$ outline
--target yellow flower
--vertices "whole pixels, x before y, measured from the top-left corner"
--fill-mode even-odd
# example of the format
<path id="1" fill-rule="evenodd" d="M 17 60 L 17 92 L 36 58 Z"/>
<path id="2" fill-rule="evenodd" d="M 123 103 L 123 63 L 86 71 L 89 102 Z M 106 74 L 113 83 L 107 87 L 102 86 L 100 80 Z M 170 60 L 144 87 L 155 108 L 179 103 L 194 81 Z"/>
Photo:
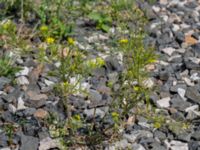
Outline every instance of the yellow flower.
<path id="1" fill-rule="evenodd" d="M 81 119 L 80 115 L 74 115 L 74 117 L 73 115 L 74 119 L 80 121 Z"/>
<path id="2" fill-rule="evenodd" d="M 105 62 L 104 59 L 103 59 L 99 57 L 97 59 L 96 57 L 96 62 L 99 67 L 103 66 L 104 64 L 105 66 Z"/>
<path id="3" fill-rule="evenodd" d="M 149 63 L 155 63 L 156 61 L 156 59 L 152 59 L 154 58 L 150 59 L 149 58 Z"/>
<path id="4" fill-rule="evenodd" d="M 40 28 L 40 31 L 44 32 L 48 31 L 48 26 L 44 25 L 43 24 Z"/>
<path id="5" fill-rule="evenodd" d="M 55 39 L 51 37 L 47 37 L 49 38 L 46 38 L 46 42 L 49 44 L 53 44 L 55 40 Z"/>
<path id="6" fill-rule="evenodd" d="M 122 39 L 118 42 L 121 44 L 127 44 L 128 43 L 128 39 Z"/>
<path id="7" fill-rule="evenodd" d="M 74 39 L 69 37 L 67 40 L 70 45 L 74 45 L 75 44 L 75 40 Z"/>
<path id="8" fill-rule="evenodd" d="M 134 91 L 139 91 L 139 87 L 137 86 L 135 86 L 134 89 Z"/>
<path id="9" fill-rule="evenodd" d="M 113 118 L 118 117 L 119 117 L 119 114 L 116 112 L 112 112 L 111 114 Z"/>
<path id="10" fill-rule="evenodd" d="M 91 59 L 87 61 L 86 60 L 86 65 L 89 66 L 89 67 L 94 69 L 95 68 L 102 67 L 105 63 L 104 59 L 103 59 L 99 57 L 97 58 Z"/>
<path id="11" fill-rule="evenodd" d="M 11 20 L 7 20 L 7 21 L 3 23 L 3 29 L 7 30 L 8 29 L 12 26 L 12 21 Z"/>
<path id="12" fill-rule="evenodd" d="M 161 127 L 161 124 L 159 122 L 155 122 L 153 126 L 155 127 L 153 128 L 157 128 L 157 129 Z"/>

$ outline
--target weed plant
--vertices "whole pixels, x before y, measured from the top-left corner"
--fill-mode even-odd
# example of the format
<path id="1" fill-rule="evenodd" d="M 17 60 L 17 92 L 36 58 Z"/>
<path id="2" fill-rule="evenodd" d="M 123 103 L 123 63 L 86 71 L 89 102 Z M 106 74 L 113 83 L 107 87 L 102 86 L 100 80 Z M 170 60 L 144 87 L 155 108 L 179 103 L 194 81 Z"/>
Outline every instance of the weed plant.
<path id="1" fill-rule="evenodd" d="M 141 115 L 138 104 L 142 103 L 146 105 L 145 117 L 152 121 L 155 128 L 160 128 L 168 121 L 165 117 L 157 115 L 153 115 L 153 117 L 149 117 L 149 94 L 152 90 L 143 82 L 149 78 L 148 71 L 145 69 L 147 65 L 155 63 L 157 57 L 154 52 L 154 48 L 144 46 L 144 39 L 146 35 L 144 31 L 144 27 L 147 23 L 144 13 L 139 9 L 133 0 L 109 0 L 105 1 L 97 0 L 55 0 L 43 0 L 37 1 L 34 5 L 31 0 L 3 0 L 2 3 L 8 2 L 6 6 L 2 11 L 1 18 L 12 13 L 14 10 L 20 13 L 17 18 L 25 23 L 30 12 L 36 15 L 37 23 L 30 36 L 26 39 L 14 22 L 8 19 L 3 21 L 0 27 L 0 33 L 2 40 L 1 46 L 7 50 L 27 52 L 35 57 L 43 69 L 47 64 L 54 67 L 54 71 L 49 71 L 48 75 L 54 76 L 58 78 L 58 82 L 55 84 L 54 91 L 60 98 L 65 111 L 66 120 L 62 121 L 58 120 L 55 114 L 51 114 L 46 121 L 51 136 L 55 138 L 60 138 L 63 145 L 67 146 L 78 145 L 95 145 L 100 143 L 105 140 L 113 140 L 120 135 L 120 129 L 124 129 L 128 117 L 132 115 Z M 74 33 L 76 19 L 84 18 L 89 19 L 95 22 L 95 27 L 109 35 L 114 26 L 117 32 L 112 36 L 111 55 L 119 54 L 123 55 L 122 63 L 123 69 L 119 74 L 119 79 L 116 84 L 120 85 L 118 89 L 113 88 L 113 83 L 108 83 L 112 90 L 111 96 L 113 100 L 109 107 L 108 113 L 98 122 L 95 118 L 96 109 L 94 109 L 94 115 L 92 121 L 88 122 L 84 117 L 79 114 L 73 114 L 71 105 L 69 101 L 70 96 L 76 95 L 87 96 L 87 90 L 83 89 L 81 85 L 92 73 L 97 68 L 106 67 L 106 62 L 102 57 L 90 58 L 89 53 L 78 48 L 76 39 Z M 17 70 L 9 58 L 3 56 L 0 60 L 0 76 L 7 76 L 15 74 Z M 106 128 L 102 126 L 107 117 L 111 117 L 114 123 Z M 79 134 L 81 129 L 84 129 L 88 132 L 83 135 Z M 30 39 L 37 38 L 42 42 L 35 43 Z M 38 50 L 36 53 L 30 53 L 32 47 Z M 132 112 L 132 108 L 137 108 L 138 112 Z"/>

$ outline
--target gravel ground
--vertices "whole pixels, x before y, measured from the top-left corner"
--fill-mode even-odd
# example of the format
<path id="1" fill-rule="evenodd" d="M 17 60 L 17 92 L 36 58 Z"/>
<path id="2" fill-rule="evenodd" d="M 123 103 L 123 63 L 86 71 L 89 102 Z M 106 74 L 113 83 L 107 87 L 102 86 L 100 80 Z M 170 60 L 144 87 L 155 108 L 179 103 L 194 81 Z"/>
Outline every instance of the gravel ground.
<path id="1" fill-rule="evenodd" d="M 166 127 L 157 129 L 152 127 L 152 124 L 146 119 L 141 116 L 138 117 L 138 121 L 129 126 L 123 133 L 122 139 L 111 144 L 105 143 L 99 148 L 92 148 L 94 149 L 117 150 L 115 149 L 150 150 L 200 150 L 200 113 L 199 109 L 200 101 L 200 0 L 161 0 L 152 5 L 138 2 L 140 7 L 145 10 L 150 23 L 146 28 L 149 34 L 145 42 L 146 42 L 156 47 L 156 52 L 160 55 L 159 59 L 152 70 L 151 81 L 159 87 L 151 94 L 151 103 L 156 106 L 156 109 L 163 112 L 166 116 L 178 121 L 190 122 L 190 127 L 186 130 L 179 132 Z M 46 66 L 47 69 L 38 78 L 37 73 L 39 69 L 33 58 L 18 58 L 17 63 L 24 68 L 15 75 L 17 83 L 15 86 L 10 85 L 10 79 L 5 77 L 0 77 L 0 109 L 4 110 L 0 118 L 0 124 L 12 123 L 15 127 L 16 133 L 11 137 L 14 147 L 8 147 L 10 138 L 0 127 L 0 150 L 38 150 L 55 150 L 59 148 L 58 140 L 51 137 L 46 126 L 42 121 L 48 114 L 53 113 L 57 114 L 61 120 L 66 118 L 59 104 L 59 97 L 51 93 L 53 85 L 57 82 L 56 78 L 47 76 L 47 72 L 51 66 Z M 122 69 L 120 63 L 117 58 L 108 57 L 106 60 L 107 64 L 106 69 L 102 68 L 95 71 L 93 76 L 80 84 L 89 90 L 90 95 L 88 99 L 84 99 L 79 97 L 71 97 L 70 101 L 76 112 L 89 119 L 93 116 L 94 108 L 96 108 L 96 116 L 102 118 L 108 109 L 107 105 L 111 100 L 109 87 L 105 86 L 108 80 L 117 81 L 118 77 L 118 72 Z M 103 48 L 102 52 L 97 54 L 106 57 L 106 51 L 109 49 L 107 45 L 100 44 L 108 39 L 110 35 L 106 33 L 98 32 L 94 33 L 87 30 L 77 30 L 78 35 L 76 44 L 82 49 L 90 51 Z M 87 149 L 93 149 L 88 147 L 80 148 L 76 150 Z M 82 25 L 81 20 L 76 23 Z M 177 124 L 171 126 L 176 128 Z"/>

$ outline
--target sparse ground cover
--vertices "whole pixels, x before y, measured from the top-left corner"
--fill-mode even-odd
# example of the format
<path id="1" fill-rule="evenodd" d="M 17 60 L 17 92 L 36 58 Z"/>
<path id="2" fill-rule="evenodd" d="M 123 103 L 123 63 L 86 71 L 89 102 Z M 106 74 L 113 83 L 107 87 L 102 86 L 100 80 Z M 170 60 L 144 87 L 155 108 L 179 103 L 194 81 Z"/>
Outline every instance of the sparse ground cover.
<path id="1" fill-rule="evenodd" d="M 176 100 L 171 100 L 171 93 L 178 93 L 184 101 L 186 98 L 198 100 L 194 93 L 187 93 L 187 98 L 182 93 L 185 88 L 171 89 L 170 93 L 163 90 L 169 79 L 169 74 L 162 68 L 162 64 L 167 66 L 167 62 L 161 61 L 163 54 L 159 50 L 170 55 L 176 50 L 165 45 L 156 38 L 159 34 L 154 32 L 154 22 L 160 19 L 157 15 L 161 6 L 165 7 L 168 3 L 157 6 L 152 6 L 156 1 L 109 0 L 0 0 L 0 116 L 0 146 L 1 150 L 9 149 L 31 150 L 68 149 L 162 149 L 169 148 L 171 144 L 187 147 L 185 141 L 175 138 L 179 135 L 190 133 L 195 128 L 189 119 L 182 118 L 190 113 L 190 107 L 197 107 L 186 101 L 176 103 Z M 192 46 L 198 41 L 191 37 L 187 36 L 187 40 Z M 179 111 L 183 111 L 180 106 L 184 102 L 187 112 L 183 115 Z M 178 56 L 168 60 L 175 61 Z M 198 112 L 192 112 L 194 113 L 198 116 Z"/>

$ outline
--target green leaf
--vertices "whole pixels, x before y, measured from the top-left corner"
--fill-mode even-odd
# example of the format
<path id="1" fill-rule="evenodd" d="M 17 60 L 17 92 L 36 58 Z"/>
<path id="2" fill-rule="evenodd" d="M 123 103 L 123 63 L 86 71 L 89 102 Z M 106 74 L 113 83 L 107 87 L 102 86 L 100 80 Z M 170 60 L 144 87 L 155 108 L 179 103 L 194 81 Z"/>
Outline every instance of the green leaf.
<path id="1" fill-rule="evenodd" d="M 93 20 L 95 21 L 99 21 L 98 22 L 102 20 L 102 18 L 101 14 L 100 14 L 96 12 L 93 12 L 89 14 L 88 17 Z"/>
<path id="2" fill-rule="evenodd" d="M 106 32 L 109 32 L 110 28 L 111 27 L 105 24 L 102 24 L 101 27 L 102 30 Z"/>

